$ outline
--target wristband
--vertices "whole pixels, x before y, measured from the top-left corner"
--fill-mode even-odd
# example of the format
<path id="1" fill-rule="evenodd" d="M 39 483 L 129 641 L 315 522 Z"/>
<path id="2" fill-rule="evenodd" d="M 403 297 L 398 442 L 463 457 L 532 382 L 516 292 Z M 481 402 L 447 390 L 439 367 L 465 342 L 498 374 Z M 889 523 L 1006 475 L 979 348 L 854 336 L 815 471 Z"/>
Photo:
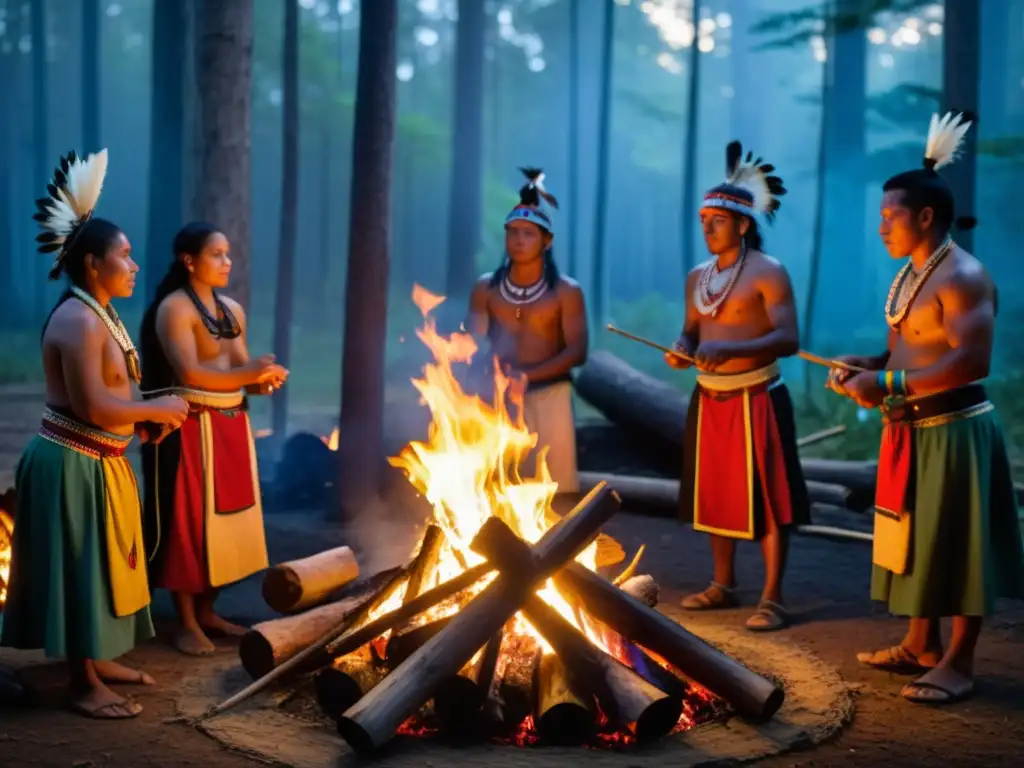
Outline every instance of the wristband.
<path id="1" fill-rule="evenodd" d="M 906 381 L 906 370 L 899 370 L 894 372 L 893 381 L 893 385 L 890 391 L 893 394 L 904 396 L 907 394 Z"/>
<path id="2" fill-rule="evenodd" d="M 883 391 L 891 394 L 892 390 L 891 385 L 891 380 L 890 376 L 892 372 L 885 370 L 881 370 L 877 372 L 876 382 L 878 387 Z"/>

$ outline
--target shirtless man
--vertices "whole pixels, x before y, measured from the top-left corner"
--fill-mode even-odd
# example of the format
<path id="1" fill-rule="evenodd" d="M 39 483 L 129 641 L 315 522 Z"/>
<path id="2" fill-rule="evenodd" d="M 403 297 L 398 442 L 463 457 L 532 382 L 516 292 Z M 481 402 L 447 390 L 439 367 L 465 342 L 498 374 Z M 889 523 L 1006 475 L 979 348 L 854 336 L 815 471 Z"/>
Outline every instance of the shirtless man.
<path id="1" fill-rule="evenodd" d="M 1024 598 L 1024 564 L 1012 476 L 1001 429 L 981 382 L 989 373 L 996 311 L 996 289 L 984 266 L 950 238 L 955 213 L 952 192 L 935 170 L 950 162 L 970 122 L 950 113 L 940 121 L 935 115 L 927 141 L 923 168 L 900 173 L 884 183 L 879 233 L 892 258 L 910 258 L 895 279 L 885 307 L 889 329 L 887 351 L 876 357 L 849 357 L 842 360 L 869 370 L 859 373 L 836 369 L 830 375 L 830 387 L 867 408 L 881 407 L 885 422 L 878 467 L 871 598 L 887 602 L 891 614 L 909 617 L 909 628 L 899 646 L 857 655 L 862 664 L 891 672 L 922 675 L 902 689 L 903 697 L 915 703 L 940 704 L 961 700 L 973 691 L 974 653 L 983 620 L 999 597 Z M 943 651 L 940 617 L 953 617 L 950 645 Z"/>
<path id="2" fill-rule="evenodd" d="M 142 450 L 147 530 L 155 586 L 171 590 L 181 624 L 174 643 L 184 654 L 205 655 L 215 651 L 210 635 L 241 636 L 246 630 L 216 615 L 213 606 L 219 590 L 268 566 L 257 468 L 245 394 L 269 394 L 284 383 L 289 373 L 269 355 L 250 361 L 246 343 L 246 318 L 241 305 L 214 292 L 227 286 L 231 268 L 228 240 L 214 225 L 192 222 L 178 233 L 173 244 L 174 260 L 143 320 L 141 342 L 145 373 L 142 387 L 145 397 L 173 391 L 189 402 L 190 414 L 179 432 Z"/>
<path id="3" fill-rule="evenodd" d="M 541 199 L 557 208 L 557 200 L 543 189 L 543 173 L 536 169 L 522 169 L 528 181 L 520 190 L 520 203 L 508 214 L 505 225 L 507 258 L 497 271 L 484 275 L 477 282 L 472 293 L 466 327 L 475 336 L 489 338 L 492 352 L 511 375 L 510 400 L 523 402 L 525 422 L 530 431 L 538 435 L 537 446 L 521 469 L 524 476 L 532 476 L 538 450 L 547 449 L 546 464 L 567 504 L 579 493 L 572 393 L 571 370 L 587 361 L 588 336 L 584 296 L 577 282 L 560 274 L 550 249 L 554 233 L 550 216 L 541 206 Z"/>
<path id="4" fill-rule="evenodd" d="M 28 444 L 17 467 L 15 527 L 9 588 L 3 619 L 2 645 L 22 649 L 44 649 L 48 657 L 67 659 L 71 685 L 70 707 L 84 716 L 102 719 L 132 718 L 142 711 L 141 704 L 112 692 L 107 683 L 155 684 L 150 675 L 112 661 L 153 635 L 139 499 L 131 467 L 124 454 L 136 431 L 139 422 L 154 422 L 173 429 L 180 425 L 188 412 L 184 401 L 171 395 L 144 402 L 133 401 L 132 388 L 140 376 L 137 353 L 110 300 L 132 296 L 138 265 L 132 260 L 130 242 L 115 224 L 92 216 L 107 168 L 106 150 L 83 160 L 69 153 L 54 176 L 50 196 L 37 201 L 42 252 L 56 254 L 50 279 L 66 274 L 70 285 L 44 325 L 42 340 L 47 406 L 39 432 Z"/>
<path id="5" fill-rule="evenodd" d="M 754 631 L 779 630 L 789 623 L 783 604 L 782 585 L 790 527 L 809 521 L 807 491 L 799 460 L 792 403 L 777 364 L 778 358 L 794 354 L 798 348 L 797 316 L 789 277 L 783 265 L 765 255 L 754 214 L 761 211 L 771 221 L 786 190 L 770 165 L 742 160 L 739 141 L 727 147 L 727 179 L 706 194 L 700 213 L 707 247 L 715 258 L 691 271 L 686 280 L 686 320 L 676 350 L 695 360 L 699 371 L 688 414 L 680 497 L 681 519 L 710 534 L 715 577 L 706 591 L 686 597 L 681 604 L 687 610 L 705 610 L 737 606 L 734 562 L 736 539 L 760 540 L 766 567 L 766 579 L 756 611 L 745 626 Z M 667 353 L 666 362 L 674 368 L 687 368 L 691 363 Z"/>

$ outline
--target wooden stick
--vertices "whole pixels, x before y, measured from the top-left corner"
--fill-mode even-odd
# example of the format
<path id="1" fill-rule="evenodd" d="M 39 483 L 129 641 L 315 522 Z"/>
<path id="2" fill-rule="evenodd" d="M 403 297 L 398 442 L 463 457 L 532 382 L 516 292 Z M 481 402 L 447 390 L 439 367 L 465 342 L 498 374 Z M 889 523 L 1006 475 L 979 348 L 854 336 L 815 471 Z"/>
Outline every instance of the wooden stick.
<path id="1" fill-rule="evenodd" d="M 839 435 L 845 433 L 846 429 L 846 425 L 840 424 L 811 434 L 797 440 L 797 446 L 801 448 L 826 440 Z"/>
<path id="2" fill-rule="evenodd" d="M 661 351 L 696 366 L 695 359 L 676 350 L 645 338 L 629 333 L 611 324 L 607 324 L 607 330 L 629 339 Z M 830 368 L 840 368 L 857 372 L 863 372 L 867 369 L 840 361 L 823 357 L 800 349 L 796 355 L 807 361 Z"/>

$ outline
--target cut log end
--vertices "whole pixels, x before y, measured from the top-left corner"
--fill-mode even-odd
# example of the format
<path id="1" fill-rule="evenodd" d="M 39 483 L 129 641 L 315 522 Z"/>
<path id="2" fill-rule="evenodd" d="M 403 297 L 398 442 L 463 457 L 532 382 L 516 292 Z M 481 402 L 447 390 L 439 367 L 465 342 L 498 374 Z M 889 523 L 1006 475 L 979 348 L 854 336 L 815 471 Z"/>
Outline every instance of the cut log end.
<path id="1" fill-rule="evenodd" d="M 635 723 L 635 737 L 639 743 L 648 743 L 661 738 L 671 732 L 680 719 L 683 709 L 683 698 L 675 696 L 667 696 L 651 703 L 643 712 Z"/>
<path id="2" fill-rule="evenodd" d="M 652 576 L 645 574 L 641 574 L 628 579 L 621 584 L 621 589 L 650 607 L 654 607 L 658 604 L 660 589 L 659 585 Z"/>

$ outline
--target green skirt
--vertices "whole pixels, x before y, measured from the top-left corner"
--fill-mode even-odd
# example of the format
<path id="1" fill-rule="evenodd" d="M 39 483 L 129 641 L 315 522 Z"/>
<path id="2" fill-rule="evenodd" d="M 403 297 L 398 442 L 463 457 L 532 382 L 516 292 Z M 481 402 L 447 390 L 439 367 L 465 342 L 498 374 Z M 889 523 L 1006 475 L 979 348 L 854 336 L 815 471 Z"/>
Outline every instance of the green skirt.
<path id="1" fill-rule="evenodd" d="M 113 608 L 105 532 L 106 488 L 101 461 L 36 435 L 29 443 L 19 463 L 16 477 L 17 499 L 10 582 L 0 645 L 22 649 L 45 649 L 47 657 L 104 660 L 115 659 L 154 635 L 148 606 L 128 616 L 117 618 Z"/>
<path id="2" fill-rule="evenodd" d="M 908 569 L 900 575 L 873 565 L 871 589 L 872 599 L 887 602 L 891 614 L 912 617 L 985 616 L 993 612 L 996 598 L 1024 598 L 1024 551 L 1011 470 L 998 417 L 991 411 L 941 425 L 914 429 L 912 488 L 910 492 L 911 538 Z"/>

